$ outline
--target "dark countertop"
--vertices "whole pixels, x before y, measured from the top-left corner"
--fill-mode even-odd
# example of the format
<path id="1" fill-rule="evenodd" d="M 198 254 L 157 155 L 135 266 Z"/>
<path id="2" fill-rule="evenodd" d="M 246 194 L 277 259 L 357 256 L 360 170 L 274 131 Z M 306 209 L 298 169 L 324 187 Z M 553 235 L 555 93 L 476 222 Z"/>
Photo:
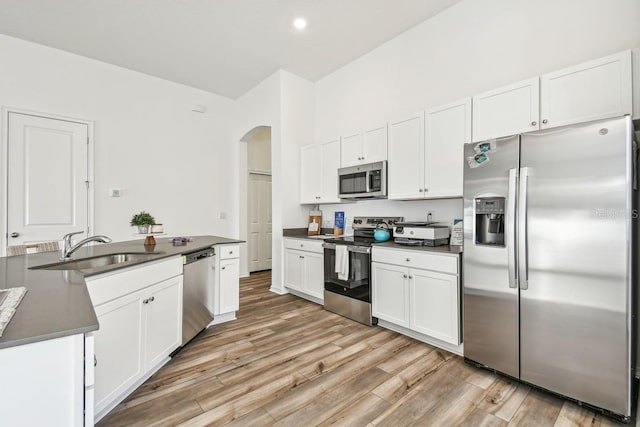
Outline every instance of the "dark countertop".
<path id="1" fill-rule="evenodd" d="M 72 259 L 80 259 L 108 254 L 129 252 L 142 253 L 153 253 L 157 255 L 144 261 L 129 262 L 92 270 L 82 271 L 31 269 L 33 267 L 59 262 L 59 251 L 7 257 L 0 257 L 0 289 L 25 286 L 28 290 L 12 319 L 6 327 L 0 340 L 0 349 L 20 345 L 97 330 L 99 324 L 83 277 L 129 267 L 187 253 L 215 245 L 240 243 L 243 241 L 213 236 L 195 236 L 192 241 L 182 246 L 173 246 L 169 238 L 156 238 L 157 244 L 153 247 L 144 247 L 143 239 L 109 244 L 102 244 L 81 248 L 73 254 Z"/>
<path id="2" fill-rule="evenodd" d="M 427 246 L 411 246 L 398 244 L 388 240 L 387 242 L 375 243 L 374 246 L 379 247 L 399 249 L 441 253 L 454 254 L 459 254 L 463 253 L 463 246 L 455 246 L 445 245 L 433 247 Z M 310 237 L 305 234 L 307 230 L 302 228 L 300 232 L 295 232 L 283 233 L 283 237 L 288 238 L 293 238 L 315 240 L 325 240 L 318 237 Z M 327 236 L 325 239 L 333 238 L 335 236 Z M 291 230 L 297 230 L 296 228 Z"/>

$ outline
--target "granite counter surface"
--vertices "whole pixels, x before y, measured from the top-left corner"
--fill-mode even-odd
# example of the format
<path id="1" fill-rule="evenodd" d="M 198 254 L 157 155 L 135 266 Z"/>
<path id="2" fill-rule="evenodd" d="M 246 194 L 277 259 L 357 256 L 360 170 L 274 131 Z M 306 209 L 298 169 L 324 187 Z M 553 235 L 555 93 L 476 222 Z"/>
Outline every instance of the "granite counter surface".
<path id="1" fill-rule="evenodd" d="M 214 236 L 196 236 L 184 246 L 174 246 L 169 238 L 156 238 L 157 244 L 151 247 L 143 246 L 143 239 L 84 247 L 73 254 L 72 259 L 79 259 L 117 253 L 154 253 L 153 257 L 144 261 L 129 262 L 93 270 L 82 271 L 31 269 L 35 267 L 59 262 L 59 252 L 50 252 L 0 258 L 0 289 L 22 286 L 27 287 L 27 292 L 0 339 L 0 349 L 20 345 L 97 330 L 99 324 L 83 277 L 112 271 L 187 253 L 215 245 L 240 243 L 243 241 Z"/>

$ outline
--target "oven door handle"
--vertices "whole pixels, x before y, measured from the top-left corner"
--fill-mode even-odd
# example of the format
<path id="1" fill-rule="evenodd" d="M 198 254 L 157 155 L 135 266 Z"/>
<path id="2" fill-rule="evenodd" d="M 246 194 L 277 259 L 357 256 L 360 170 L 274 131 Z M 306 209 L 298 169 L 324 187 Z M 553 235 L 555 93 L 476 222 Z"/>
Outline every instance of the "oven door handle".
<path id="1" fill-rule="evenodd" d="M 336 245 L 335 243 L 323 243 L 322 246 L 323 248 L 328 249 L 335 249 Z"/>

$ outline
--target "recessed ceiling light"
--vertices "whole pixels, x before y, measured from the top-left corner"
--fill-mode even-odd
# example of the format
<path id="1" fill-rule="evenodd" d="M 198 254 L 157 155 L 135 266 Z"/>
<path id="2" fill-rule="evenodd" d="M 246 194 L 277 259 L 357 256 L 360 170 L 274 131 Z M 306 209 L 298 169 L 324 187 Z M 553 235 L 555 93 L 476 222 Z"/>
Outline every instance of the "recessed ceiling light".
<path id="1" fill-rule="evenodd" d="M 293 24 L 296 29 L 301 30 L 305 29 L 307 25 L 307 20 L 301 17 L 300 17 L 295 19 L 294 18 Z"/>

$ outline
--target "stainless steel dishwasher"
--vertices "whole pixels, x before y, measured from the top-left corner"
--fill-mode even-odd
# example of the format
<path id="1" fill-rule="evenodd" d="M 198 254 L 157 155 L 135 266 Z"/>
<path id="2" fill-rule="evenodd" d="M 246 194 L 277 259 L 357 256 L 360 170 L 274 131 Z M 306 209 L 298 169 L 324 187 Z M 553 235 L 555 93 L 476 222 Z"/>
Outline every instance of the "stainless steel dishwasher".
<path id="1" fill-rule="evenodd" d="M 185 258 L 183 284 L 183 320 L 182 345 L 186 344 L 209 324 L 213 320 L 213 316 L 207 307 L 207 301 L 213 298 L 214 288 L 214 272 L 215 248 L 208 248 L 185 254 Z"/>

